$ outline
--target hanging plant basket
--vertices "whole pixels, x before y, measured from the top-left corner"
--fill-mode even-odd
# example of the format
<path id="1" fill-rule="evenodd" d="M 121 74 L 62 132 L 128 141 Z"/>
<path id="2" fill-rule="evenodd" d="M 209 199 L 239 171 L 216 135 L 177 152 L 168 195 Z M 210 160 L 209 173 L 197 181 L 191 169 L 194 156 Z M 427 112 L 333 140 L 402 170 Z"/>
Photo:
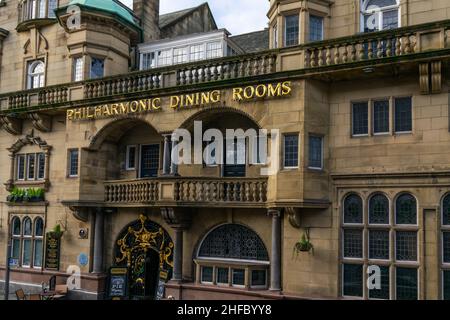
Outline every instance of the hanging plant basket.
<path id="1" fill-rule="evenodd" d="M 310 242 L 309 235 L 309 229 L 306 229 L 305 233 L 303 233 L 303 234 L 300 241 L 294 244 L 294 252 L 298 253 L 297 254 L 301 252 L 313 252 L 314 248 L 313 244 Z"/>

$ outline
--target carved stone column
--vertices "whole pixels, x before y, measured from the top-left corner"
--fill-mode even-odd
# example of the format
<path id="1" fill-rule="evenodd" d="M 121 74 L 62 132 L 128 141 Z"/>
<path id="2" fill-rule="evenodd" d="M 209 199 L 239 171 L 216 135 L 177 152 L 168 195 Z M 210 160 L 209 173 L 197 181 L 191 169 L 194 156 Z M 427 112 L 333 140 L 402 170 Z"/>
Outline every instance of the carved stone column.
<path id="1" fill-rule="evenodd" d="M 164 142 L 163 161 L 163 175 L 169 175 L 170 173 L 171 154 L 170 147 L 170 134 L 166 134 L 165 136 L 164 134 Z"/>
<path id="2" fill-rule="evenodd" d="M 173 154 L 172 150 L 174 149 L 178 142 L 176 138 L 173 135 L 172 137 L 172 141 L 171 160 L 171 175 L 176 176 L 178 175 L 178 159 L 179 155 L 178 152 L 177 152 Z"/>
<path id="3" fill-rule="evenodd" d="M 93 264 L 93 273 L 103 273 L 103 258 L 104 236 L 104 214 L 103 209 L 99 208 L 94 210 L 91 217 L 95 217 L 94 228 L 95 232 L 94 237 L 94 243 Z"/>
<path id="4" fill-rule="evenodd" d="M 272 217 L 272 230 L 271 253 L 270 286 L 270 291 L 281 291 L 281 229 L 281 211 L 278 209 L 268 209 L 268 215 Z"/>

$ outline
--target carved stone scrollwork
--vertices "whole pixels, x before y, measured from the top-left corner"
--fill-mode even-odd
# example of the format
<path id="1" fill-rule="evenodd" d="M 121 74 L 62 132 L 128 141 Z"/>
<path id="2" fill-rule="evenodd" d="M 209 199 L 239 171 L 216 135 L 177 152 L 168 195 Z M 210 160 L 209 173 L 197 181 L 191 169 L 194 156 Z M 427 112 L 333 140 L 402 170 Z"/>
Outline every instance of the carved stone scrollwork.
<path id="1" fill-rule="evenodd" d="M 35 113 L 31 113 L 28 118 L 32 120 L 33 127 L 42 132 L 49 132 L 51 131 L 52 123 L 52 118 L 49 116 L 41 114 Z"/>
<path id="2" fill-rule="evenodd" d="M 172 208 L 161 208 L 161 213 L 162 217 L 166 222 L 167 223 L 173 227 L 182 228 L 180 229 L 185 229 L 189 228 L 192 219 L 191 216 L 190 212 L 183 210 L 183 211 Z"/>
<path id="3" fill-rule="evenodd" d="M 430 83 L 429 82 L 429 67 L 428 63 L 421 63 L 419 66 L 420 80 L 419 78 L 420 88 L 421 94 L 428 94 L 429 92 Z"/>
<path id="4" fill-rule="evenodd" d="M 285 208 L 285 212 L 286 212 L 288 216 L 288 220 L 292 227 L 297 228 L 297 229 L 301 228 L 301 223 L 300 214 L 297 208 Z"/>
<path id="5" fill-rule="evenodd" d="M 4 130 L 13 135 L 20 135 L 22 132 L 22 120 L 17 118 L 14 118 L 6 116 L 0 116 L 0 125 Z"/>
<path id="6" fill-rule="evenodd" d="M 85 207 L 78 207 L 70 206 L 69 208 L 71 211 L 73 216 L 78 220 L 82 222 L 88 222 L 89 218 L 90 209 Z"/>
<path id="7" fill-rule="evenodd" d="M 442 90 L 442 62 L 440 61 L 435 61 L 431 62 L 431 89 L 432 93 L 440 93 Z"/>
<path id="8" fill-rule="evenodd" d="M 420 88 L 421 94 L 434 94 L 442 92 L 442 61 L 431 61 L 433 62 L 422 63 L 419 65 L 420 81 Z"/>

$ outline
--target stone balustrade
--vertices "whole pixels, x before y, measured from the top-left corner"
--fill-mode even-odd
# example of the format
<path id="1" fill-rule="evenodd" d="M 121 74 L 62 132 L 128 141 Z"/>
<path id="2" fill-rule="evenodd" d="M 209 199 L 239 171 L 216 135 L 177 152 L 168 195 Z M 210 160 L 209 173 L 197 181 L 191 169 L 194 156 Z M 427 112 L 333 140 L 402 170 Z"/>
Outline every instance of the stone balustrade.
<path id="1" fill-rule="evenodd" d="M 140 203 L 175 202 L 181 204 L 198 203 L 227 203 L 239 205 L 240 204 L 264 204 L 267 200 L 267 178 L 206 178 L 202 177 L 192 178 L 179 177 L 177 178 L 161 178 L 113 181 L 106 181 L 104 185 L 105 189 L 104 202 L 111 204 L 133 204 Z M 161 197 L 162 185 L 170 186 L 170 199 Z"/>
<path id="2" fill-rule="evenodd" d="M 391 63 L 395 62 L 447 57 L 450 49 L 450 20 L 436 22 L 371 33 L 363 33 L 347 37 L 331 39 L 256 53 L 222 58 L 133 72 L 125 74 L 35 89 L 0 94 L 0 112 L 6 113 L 10 110 L 25 112 L 30 107 L 44 108 L 68 105 L 83 105 L 103 102 L 107 98 L 125 99 L 125 95 L 138 96 L 148 95 L 152 90 L 176 91 L 185 85 L 187 89 L 198 84 L 211 83 L 239 79 L 243 81 L 263 76 L 264 81 L 271 81 L 271 78 L 277 79 L 277 73 L 288 71 L 294 76 L 296 70 L 301 76 L 323 70 L 340 72 L 340 66 L 359 67 L 369 67 L 375 64 Z"/>

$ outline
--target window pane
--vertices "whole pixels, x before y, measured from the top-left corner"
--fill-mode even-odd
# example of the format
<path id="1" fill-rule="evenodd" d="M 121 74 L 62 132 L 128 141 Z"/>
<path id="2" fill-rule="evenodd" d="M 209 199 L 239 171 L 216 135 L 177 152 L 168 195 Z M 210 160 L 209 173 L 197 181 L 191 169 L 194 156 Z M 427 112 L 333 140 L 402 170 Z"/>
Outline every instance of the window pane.
<path id="1" fill-rule="evenodd" d="M 188 48 L 175 48 L 173 52 L 173 60 L 174 64 L 179 64 L 188 62 Z"/>
<path id="2" fill-rule="evenodd" d="M 43 236 L 43 232 L 44 226 L 43 219 L 39 218 L 38 217 L 35 221 L 34 231 L 34 235 L 38 237 L 39 237 Z"/>
<path id="3" fill-rule="evenodd" d="M 208 282 L 212 283 L 213 281 L 213 267 L 201 267 L 201 281 L 204 282 Z"/>
<path id="4" fill-rule="evenodd" d="M 443 262 L 446 263 L 450 263 L 450 232 L 444 232 L 443 235 Z"/>
<path id="5" fill-rule="evenodd" d="M 412 131 L 412 100 L 410 96 L 406 98 L 395 98 L 395 132 L 408 132 Z"/>
<path id="6" fill-rule="evenodd" d="M 44 179 L 45 173 L 45 157 L 44 153 L 39 153 L 37 156 L 38 163 L 37 178 L 40 179 Z"/>
<path id="7" fill-rule="evenodd" d="M 299 32 L 299 16 L 297 15 L 293 15 L 289 16 L 285 16 L 285 45 L 287 46 L 296 45 L 298 44 Z"/>
<path id="8" fill-rule="evenodd" d="M 409 194 L 403 194 L 397 198 L 396 203 L 396 224 L 417 225 L 417 207 L 415 198 Z"/>
<path id="9" fill-rule="evenodd" d="M 31 236 L 32 234 L 32 222 L 30 218 L 26 218 L 24 221 L 24 228 L 23 235 L 27 236 Z"/>
<path id="10" fill-rule="evenodd" d="M 29 154 L 27 157 L 27 179 L 32 180 L 34 180 L 35 176 L 35 154 Z"/>
<path id="11" fill-rule="evenodd" d="M 133 169 L 137 166 L 135 166 L 136 158 L 136 147 L 132 146 L 130 146 L 128 147 L 127 160 L 127 169 Z"/>
<path id="12" fill-rule="evenodd" d="M 94 79 L 103 77 L 104 75 L 104 59 L 101 59 L 92 57 L 91 59 L 90 78 L 90 79 Z"/>
<path id="13" fill-rule="evenodd" d="M 375 101 L 374 104 L 373 108 L 374 126 L 374 133 L 384 133 L 389 132 L 389 102 L 388 100 L 385 100 L 381 101 Z"/>
<path id="14" fill-rule="evenodd" d="M 74 64 L 73 69 L 74 67 L 73 73 L 74 81 L 79 81 L 83 80 L 83 74 L 84 70 L 83 65 L 83 58 L 81 57 L 76 57 L 78 58 L 74 58 L 73 62 Z"/>
<path id="15" fill-rule="evenodd" d="M 142 69 L 145 70 L 147 69 L 156 67 L 156 64 L 155 53 L 153 52 L 149 53 L 146 53 L 142 55 L 142 60 L 143 58 L 142 65 Z"/>
<path id="16" fill-rule="evenodd" d="M 346 229 L 348 230 L 344 230 L 343 241 L 343 246 L 344 258 L 363 258 L 363 234 L 362 230 Z"/>
<path id="17" fill-rule="evenodd" d="M 196 61 L 204 59 L 204 53 L 205 55 L 204 49 L 204 45 L 202 44 L 198 45 L 194 45 L 190 47 L 190 61 Z"/>
<path id="18" fill-rule="evenodd" d="M 389 271 L 389 267 L 385 266 L 380 266 L 381 276 L 381 289 L 369 289 L 369 298 L 374 299 L 383 299 L 387 300 L 390 298 L 389 287 L 389 278 L 390 280 Z"/>
<path id="19" fill-rule="evenodd" d="M 396 298 L 399 300 L 418 300 L 418 284 L 417 269 L 405 268 L 397 268 L 396 273 Z"/>
<path id="20" fill-rule="evenodd" d="M 55 17 L 54 9 L 58 8 L 57 7 L 57 1 L 59 0 L 49 0 L 48 3 L 48 17 L 53 18 Z"/>
<path id="21" fill-rule="evenodd" d="M 253 270 L 251 274 L 251 286 L 266 286 L 266 270 Z"/>
<path id="22" fill-rule="evenodd" d="M 70 150 L 69 161 L 70 161 L 69 166 L 69 175 L 72 176 L 77 176 L 78 174 L 78 150 Z"/>
<path id="23" fill-rule="evenodd" d="M 23 155 L 19 155 L 17 159 L 17 179 L 20 180 L 24 180 L 25 178 L 25 156 Z"/>
<path id="24" fill-rule="evenodd" d="M 369 259 L 377 259 L 388 260 L 390 255 L 389 254 L 389 248 L 390 250 L 389 242 L 390 244 L 389 237 L 389 231 L 369 230 Z"/>
<path id="25" fill-rule="evenodd" d="M 23 252 L 22 265 L 25 266 L 30 266 L 31 262 L 31 240 L 29 239 L 24 239 L 23 242 Z"/>
<path id="26" fill-rule="evenodd" d="M 14 239 L 12 240 L 12 244 L 11 257 L 14 259 L 19 259 L 20 255 L 20 240 L 18 239 Z"/>
<path id="27" fill-rule="evenodd" d="M 352 127 L 353 129 L 353 135 L 359 135 L 368 134 L 368 102 L 364 102 L 360 103 L 354 103 L 352 107 L 353 121 Z"/>
<path id="28" fill-rule="evenodd" d="M 318 41 L 323 40 L 323 17 L 316 16 L 312 15 L 310 15 L 310 41 Z"/>
<path id="29" fill-rule="evenodd" d="M 166 66 L 171 64 L 171 50 L 163 50 L 158 52 L 158 66 Z"/>
<path id="30" fill-rule="evenodd" d="M 275 24 L 273 28 L 273 35 L 272 33 L 273 41 L 273 46 L 274 48 L 278 48 L 278 26 Z"/>
<path id="31" fill-rule="evenodd" d="M 309 167 L 312 168 L 322 168 L 322 158 L 323 142 L 323 138 L 319 136 L 309 136 Z"/>
<path id="32" fill-rule="evenodd" d="M 223 56 L 222 43 L 220 42 L 214 42 L 212 43 L 208 43 L 207 46 L 207 59 L 209 59 L 221 57 Z"/>
<path id="33" fill-rule="evenodd" d="M 39 14 L 39 18 L 45 18 L 46 16 L 45 8 L 46 2 L 48 0 L 39 0 L 38 4 Z"/>
<path id="34" fill-rule="evenodd" d="M 443 271 L 443 299 L 446 300 L 450 300 L 450 270 L 447 270 Z"/>
<path id="35" fill-rule="evenodd" d="M 349 224 L 362 224 L 363 222 L 363 211 L 362 200 L 359 196 L 355 195 L 350 195 L 348 196 L 347 196 L 344 202 L 344 223 Z"/>
<path id="36" fill-rule="evenodd" d="M 245 285 L 245 270 L 243 269 L 233 269 L 233 279 L 232 284 L 235 285 Z"/>
<path id="37" fill-rule="evenodd" d="M 442 222 L 443 225 L 450 225 L 450 194 L 444 198 L 443 203 Z"/>
<path id="38" fill-rule="evenodd" d="M 385 30 L 397 28 L 399 27 L 398 12 L 398 11 L 396 8 L 395 10 L 387 11 L 383 12 L 383 30 Z"/>
<path id="39" fill-rule="evenodd" d="M 343 264 L 343 295 L 346 296 L 363 297 L 363 265 L 357 265 Z"/>
<path id="40" fill-rule="evenodd" d="M 21 223 L 19 218 L 14 218 L 12 222 L 12 234 L 15 235 L 21 235 Z"/>
<path id="41" fill-rule="evenodd" d="M 229 282 L 228 275 L 229 269 L 227 268 L 217 268 L 217 277 L 216 282 L 220 284 L 228 284 Z"/>
<path id="42" fill-rule="evenodd" d="M 399 261 L 417 261 L 417 232 L 397 231 L 396 234 L 396 259 Z"/>
<path id="43" fill-rule="evenodd" d="M 284 138 L 284 167 L 298 167 L 298 135 L 285 135 Z"/>
<path id="44" fill-rule="evenodd" d="M 371 197 L 369 204 L 369 224 L 389 224 L 389 201 L 385 195 L 378 194 Z"/>
<path id="45" fill-rule="evenodd" d="M 42 266 L 42 262 L 43 242 L 42 240 L 35 240 L 34 255 L 33 267 L 40 267 Z"/>

